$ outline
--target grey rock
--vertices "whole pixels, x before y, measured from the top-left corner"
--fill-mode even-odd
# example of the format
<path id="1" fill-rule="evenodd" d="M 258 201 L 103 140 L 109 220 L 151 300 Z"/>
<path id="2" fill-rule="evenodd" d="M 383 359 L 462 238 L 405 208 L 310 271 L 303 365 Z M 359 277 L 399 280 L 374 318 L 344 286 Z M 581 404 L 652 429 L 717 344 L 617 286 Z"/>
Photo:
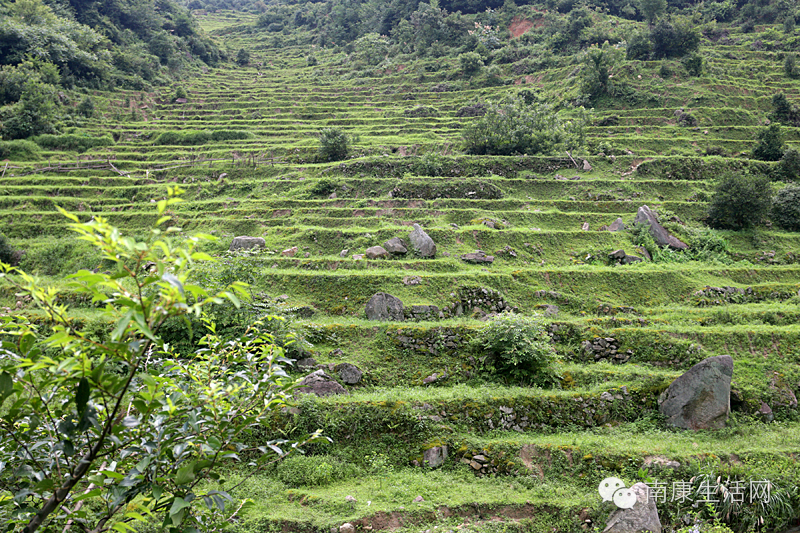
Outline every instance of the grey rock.
<path id="1" fill-rule="evenodd" d="M 600 396 L 600 399 L 606 401 L 613 401 L 614 399 L 613 395 L 610 392 L 606 391 L 607 392 L 603 392 Z"/>
<path id="2" fill-rule="evenodd" d="M 649 231 L 655 242 L 661 246 L 668 246 L 673 249 L 678 250 L 684 250 L 689 247 L 671 234 L 662 226 L 658 223 L 656 214 L 646 205 L 639 207 L 634 223 L 641 224 L 649 226 Z"/>
<path id="3" fill-rule="evenodd" d="M 619 249 L 609 254 L 609 259 L 614 260 L 623 260 L 626 255 L 625 251 L 621 249 Z"/>
<path id="4" fill-rule="evenodd" d="M 404 317 L 403 302 L 398 298 L 386 293 L 380 292 L 372 296 L 365 306 L 366 317 L 370 320 L 391 321 L 389 320 L 403 321 Z"/>
<path id="5" fill-rule="evenodd" d="M 637 262 L 641 262 L 644 261 L 640 257 L 632 255 L 626 255 L 622 260 L 623 265 L 624 264 L 629 264 Z"/>
<path id="6" fill-rule="evenodd" d="M 348 522 L 343 524 L 339 527 L 339 533 L 355 533 L 356 530 L 354 525 Z"/>
<path id="7" fill-rule="evenodd" d="M 648 261 L 652 261 L 652 257 L 651 255 L 645 247 L 641 246 L 637 246 L 636 249 L 643 257 L 645 259 Z"/>
<path id="8" fill-rule="evenodd" d="M 622 219 L 623 218 L 617 218 L 612 224 L 608 226 L 608 231 L 614 232 L 621 231 L 625 230 L 627 227 L 624 223 Z"/>
<path id="9" fill-rule="evenodd" d="M 357 366 L 349 363 L 341 363 L 336 366 L 334 370 L 345 384 L 354 385 L 361 381 L 363 373 Z"/>
<path id="10" fill-rule="evenodd" d="M 423 451 L 423 464 L 424 464 L 432 468 L 438 467 L 444 463 L 448 456 L 448 446 L 436 446 Z"/>
<path id="11" fill-rule="evenodd" d="M 612 511 L 608 518 L 606 527 L 602 533 L 639 533 L 644 532 L 661 533 L 662 527 L 658 515 L 655 499 L 649 496 L 649 488 L 646 484 L 639 482 L 629 488 L 636 494 L 637 500 L 633 507 L 628 509 L 619 508 Z"/>
<path id="12" fill-rule="evenodd" d="M 313 358 L 307 358 L 300 359 L 296 362 L 296 366 L 300 369 L 307 369 L 312 368 L 317 365 L 317 361 Z"/>
<path id="13" fill-rule="evenodd" d="M 394 237 L 384 242 L 382 246 L 385 250 L 392 254 L 402 255 L 407 253 L 407 246 L 404 240 L 398 237 Z"/>
<path id="14" fill-rule="evenodd" d="M 685 373 L 676 379 L 659 397 L 659 410 L 667 419 L 667 423 L 673 426 L 692 430 L 705 429 L 718 429 L 724 427 L 730 411 L 730 388 L 733 370 L 733 359 L 728 355 L 707 358 L 695 365 Z"/>
<path id="15" fill-rule="evenodd" d="M 349 249 L 343 249 L 339 254 L 339 256 L 343 258 L 346 257 L 349 253 Z"/>
<path id="16" fill-rule="evenodd" d="M 471 263 L 477 264 L 482 263 L 491 263 L 495 260 L 493 256 L 487 256 L 482 250 L 477 250 L 477 251 L 461 255 L 461 259 L 466 262 Z"/>
<path id="17" fill-rule="evenodd" d="M 592 167 L 588 160 L 583 160 L 583 170 L 586 171 L 591 171 L 592 169 Z"/>
<path id="18" fill-rule="evenodd" d="M 762 401 L 758 413 L 765 422 L 770 422 L 774 420 L 774 416 L 772 410 L 769 405 Z"/>
<path id="19" fill-rule="evenodd" d="M 409 238 L 412 248 L 422 257 L 428 257 L 433 258 L 436 254 L 436 246 L 434 242 L 430 237 L 416 222 L 413 226 L 414 230 L 409 234 Z"/>
<path id="20" fill-rule="evenodd" d="M 229 251 L 245 250 L 259 247 L 264 248 L 266 245 L 264 238 L 247 236 L 238 236 L 233 239 L 229 248 Z"/>
<path id="21" fill-rule="evenodd" d="M 584 222 L 581 227 L 582 231 L 588 231 L 590 228 L 590 226 L 588 222 Z"/>
<path id="22" fill-rule="evenodd" d="M 353 254 L 352 257 L 352 259 L 357 261 L 362 260 L 364 259 L 365 255 L 363 254 Z"/>
<path id="23" fill-rule="evenodd" d="M 297 254 L 298 250 L 298 246 L 293 246 L 293 247 L 283 250 L 281 253 L 282 256 L 293 257 Z"/>
<path id="24" fill-rule="evenodd" d="M 340 384 L 334 380 L 326 373 L 320 369 L 306 376 L 298 385 L 297 392 L 303 394 L 314 394 L 317 396 L 327 396 L 337 394 L 348 394 L 345 388 Z"/>
<path id="25" fill-rule="evenodd" d="M 389 257 L 389 253 L 384 247 L 380 246 L 373 246 L 366 250 L 364 255 L 369 259 L 374 259 L 385 258 Z"/>
<path id="26" fill-rule="evenodd" d="M 419 496 L 415 497 L 413 501 L 416 503 L 424 502 L 425 501 L 423 497 L 421 495 L 417 495 Z"/>

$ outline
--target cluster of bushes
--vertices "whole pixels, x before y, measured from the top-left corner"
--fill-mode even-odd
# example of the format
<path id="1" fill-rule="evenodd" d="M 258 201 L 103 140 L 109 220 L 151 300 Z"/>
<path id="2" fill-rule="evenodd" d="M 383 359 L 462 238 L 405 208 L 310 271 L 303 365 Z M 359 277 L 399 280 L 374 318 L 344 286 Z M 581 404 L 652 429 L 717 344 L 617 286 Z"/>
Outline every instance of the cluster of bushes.
<path id="1" fill-rule="evenodd" d="M 17 161 L 34 161 L 40 159 L 40 147 L 35 143 L 28 140 L 14 140 L 10 141 L 0 141 L 0 160 L 7 159 Z"/>
<path id="2" fill-rule="evenodd" d="M 585 141 L 584 128 L 588 120 L 583 108 L 576 108 L 578 116 L 569 118 L 557 113 L 553 107 L 544 102 L 532 102 L 528 104 L 523 96 L 514 96 L 500 102 L 487 104 L 486 113 L 480 118 L 469 123 L 464 129 L 463 135 L 466 151 L 471 154 L 481 155 L 548 154 L 574 149 L 583 145 Z"/>
<path id="3" fill-rule="evenodd" d="M 87 135 L 67 134 L 60 135 L 44 134 L 30 138 L 32 141 L 42 148 L 53 150 L 84 152 L 92 148 L 102 146 L 110 146 L 114 145 L 114 141 L 110 135 L 98 137 L 92 137 Z"/>
<path id="4" fill-rule="evenodd" d="M 783 188 L 774 196 L 769 179 L 764 176 L 750 176 L 739 174 L 728 174 L 721 179 L 711 200 L 707 219 L 710 226 L 715 228 L 739 230 L 759 225 L 765 217 L 770 216 L 773 223 L 789 231 L 800 231 L 800 185 L 791 184 Z"/>
<path id="5" fill-rule="evenodd" d="M 254 138 L 250 132 L 233 130 L 218 130 L 212 131 L 198 130 L 190 130 L 188 131 L 169 131 L 159 134 L 154 141 L 154 145 L 183 145 L 187 146 L 200 145 L 210 142 L 217 142 L 231 140 L 241 140 Z"/>
<path id="6" fill-rule="evenodd" d="M 628 59 L 639 60 L 682 57 L 697 51 L 700 43 L 700 34 L 695 25 L 690 20 L 676 17 L 672 20 L 666 19 L 661 19 L 647 31 L 633 34 L 628 40 L 626 50 Z M 693 71 L 697 72 L 697 67 L 693 67 Z"/>

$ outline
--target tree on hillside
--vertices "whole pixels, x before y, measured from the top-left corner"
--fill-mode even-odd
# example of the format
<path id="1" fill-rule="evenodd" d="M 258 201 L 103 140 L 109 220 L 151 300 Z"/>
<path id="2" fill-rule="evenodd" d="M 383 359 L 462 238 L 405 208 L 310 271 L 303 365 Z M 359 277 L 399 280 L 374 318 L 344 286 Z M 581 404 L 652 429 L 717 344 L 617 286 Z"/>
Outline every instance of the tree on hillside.
<path id="1" fill-rule="evenodd" d="M 776 161 L 780 160 L 784 153 L 785 149 L 780 124 L 773 123 L 759 132 L 756 138 L 758 142 L 753 151 L 752 155 L 756 159 L 767 161 Z"/>
<path id="2" fill-rule="evenodd" d="M 752 177 L 739 174 L 730 174 L 725 176 L 720 180 L 710 203 L 708 215 L 708 223 L 712 228 L 737 230 L 754 226 L 760 224 L 762 219 L 768 214 L 771 206 L 771 189 L 769 179 L 763 176 Z"/>
<path id="3" fill-rule="evenodd" d="M 666 10 L 667 4 L 666 0 L 638 0 L 638 7 L 650 27 L 653 25 L 656 19 L 660 17 Z"/>
<path id="4" fill-rule="evenodd" d="M 244 67 L 250 63 L 250 55 L 249 51 L 241 47 L 237 53 L 236 62 L 240 67 Z"/>
<path id="5" fill-rule="evenodd" d="M 261 448 L 244 442 L 256 442 L 253 431 L 262 435 L 268 419 L 284 406 L 292 384 L 280 366 L 283 351 L 255 327 L 235 342 L 218 338 L 211 324 L 205 347 L 189 358 L 174 358 L 158 333 L 169 318 L 200 314 L 207 306 L 227 300 L 237 304 L 243 292 L 241 283 L 213 295 L 190 281 L 195 262 L 211 259 L 196 248 L 207 237 L 201 235 L 173 241 L 177 228 L 161 229 L 170 218 L 166 210 L 178 201 L 175 190 L 157 204 L 159 219 L 144 242 L 123 236 L 100 216 L 85 224 L 70 214 L 71 228 L 100 251 L 111 266 L 109 274 L 81 271 L 71 277 L 72 289 L 102 307 L 103 319 L 109 322 L 111 332 L 101 339 L 77 330 L 65 306 L 57 301 L 57 289 L 41 287 L 33 277 L 0 262 L 0 281 L 11 283 L 17 291 L 31 298 L 43 318 L 40 326 L 15 316 L 0 316 L 0 522 L 7 530 L 38 531 L 136 531 L 132 523 L 144 521 L 146 515 L 170 532 L 212 530 L 240 511 L 245 502 L 232 505 L 230 495 L 212 484 L 244 451 L 255 463 L 254 474 L 275 451 L 279 456 L 303 443 L 261 440 Z"/>
<path id="6" fill-rule="evenodd" d="M 547 154 L 578 148 L 584 144 L 585 140 L 584 128 L 587 122 L 587 115 L 583 108 L 577 108 L 577 117 L 569 119 L 559 114 L 548 104 L 541 102 L 535 102 L 529 105 L 520 96 L 514 96 L 497 103 L 488 104 L 486 112 L 482 117 L 469 123 L 464 129 L 463 135 L 467 153 L 482 155 Z"/>

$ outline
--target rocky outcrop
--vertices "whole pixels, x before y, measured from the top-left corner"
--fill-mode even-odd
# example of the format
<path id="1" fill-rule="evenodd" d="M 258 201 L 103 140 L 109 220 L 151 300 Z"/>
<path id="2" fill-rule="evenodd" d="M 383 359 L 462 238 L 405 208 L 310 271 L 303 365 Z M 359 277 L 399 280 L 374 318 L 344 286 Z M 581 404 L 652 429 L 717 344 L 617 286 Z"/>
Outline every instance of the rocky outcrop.
<path id="1" fill-rule="evenodd" d="M 423 464 L 429 467 L 434 468 L 443 464 L 446 460 L 448 456 L 448 446 L 435 446 L 425 450 L 423 453 Z"/>
<path id="2" fill-rule="evenodd" d="M 391 321 L 400 321 L 404 320 L 404 309 L 402 301 L 398 298 L 387 293 L 379 292 L 372 296 L 366 304 L 365 309 L 366 315 L 368 320 Z"/>
<path id="3" fill-rule="evenodd" d="M 403 255 L 407 253 L 407 246 L 404 240 L 398 237 L 394 237 L 384 242 L 382 246 L 385 250 L 390 253 L 394 255 Z"/>
<path id="4" fill-rule="evenodd" d="M 730 397 L 733 361 L 729 355 L 722 355 L 708 358 L 695 365 L 689 370 L 674 381 L 659 397 L 659 410 L 667 419 L 668 424 L 676 427 L 695 430 L 702 429 L 718 429 L 724 427 L 730 411 Z"/>
<path id="5" fill-rule="evenodd" d="M 627 227 L 624 223 L 622 219 L 623 218 L 617 218 L 612 224 L 607 227 L 607 230 L 613 232 L 623 231 L 628 228 Z"/>
<path id="6" fill-rule="evenodd" d="M 229 248 L 229 251 L 236 251 L 257 248 L 263 248 L 266 246 L 265 239 L 260 237 L 242 236 L 238 236 L 233 239 Z"/>
<path id="7" fill-rule="evenodd" d="M 380 246 L 374 246 L 367 249 L 366 250 L 364 255 L 369 259 L 380 259 L 389 257 L 389 253 L 384 247 Z"/>
<path id="8" fill-rule="evenodd" d="M 636 503 L 630 508 L 618 508 L 611 512 L 608 518 L 606 527 L 602 533 L 639 533 L 644 532 L 661 533 L 662 527 L 658 515 L 655 499 L 649 496 L 650 489 L 645 483 L 637 483 L 628 489 L 622 488 L 616 490 L 615 495 L 620 492 L 620 497 L 626 499 L 631 491 L 636 497 Z"/>
<path id="9" fill-rule="evenodd" d="M 362 380 L 363 372 L 356 366 L 349 363 L 341 363 L 335 366 L 334 370 L 345 384 L 350 385 L 358 384 Z"/>
<path id="10" fill-rule="evenodd" d="M 487 263 L 491 263 L 495 260 L 493 256 L 487 256 L 482 250 L 477 250 L 477 251 L 461 255 L 461 260 L 466 262 L 476 264 Z"/>
<path id="11" fill-rule="evenodd" d="M 628 361 L 634 353 L 631 350 L 621 351 L 617 339 L 610 337 L 595 337 L 591 340 L 583 341 L 582 345 L 586 354 L 591 360 L 598 361 L 605 359 L 609 360 L 613 363 L 624 363 Z"/>
<path id="12" fill-rule="evenodd" d="M 649 231 L 655 242 L 661 246 L 668 246 L 673 249 L 678 250 L 684 250 L 688 248 L 687 245 L 675 237 L 667 230 L 659 224 L 657 216 L 647 205 L 639 207 L 634 223 L 649 226 Z"/>
<path id="13" fill-rule="evenodd" d="M 433 258 L 436 254 L 436 245 L 429 235 L 416 223 L 413 226 L 413 230 L 409 235 L 409 240 L 414 251 L 423 258 Z"/>
<path id="14" fill-rule="evenodd" d="M 320 369 L 306 376 L 298 385 L 297 392 L 303 394 L 313 394 L 317 396 L 327 396 L 337 394 L 348 394 L 345 388 L 326 373 Z"/>

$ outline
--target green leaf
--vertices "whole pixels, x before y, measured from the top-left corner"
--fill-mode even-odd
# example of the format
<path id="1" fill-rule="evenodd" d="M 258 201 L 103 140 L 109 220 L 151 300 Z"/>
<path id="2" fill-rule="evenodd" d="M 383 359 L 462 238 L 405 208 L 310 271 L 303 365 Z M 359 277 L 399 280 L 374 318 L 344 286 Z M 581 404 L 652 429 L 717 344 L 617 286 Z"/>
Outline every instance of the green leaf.
<path id="1" fill-rule="evenodd" d="M 76 407 L 79 418 L 82 417 L 85 412 L 90 395 L 90 388 L 88 378 L 82 377 L 76 389 L 75 397 Z"/>
<path id="2" fill-rule="evenodd" d="M 129 324 L 134 312 L 134 309 L 130 309 L 118 322 L 115 328 L 112 333 L 111 337 L 112 341 L 119 341 L 124 333 L 124 332 Z"/>
<path id="3" fill-rule="evenodd" d="M 181 295 L 185 295 L 184 289 L 183 285 L 179 279 L 172 274 L 167 272 L 162 276 L 162 280 L 166 281 L 168 283 L 178 289 Z"/>
<path id="4" fill-rule="evenodd" d="M 96 488 L 92 490 L 78 495 L 72 498 L 72 502 L 76 502 L 95 497 L 100 496 L 102 492 L 102 488 Z"/>
<path id="5" fill-rule="evenodd" d="M 20 350 L 23 355 L 27 355 L 33 345 L 35 341 L 35 336 L 30 333 L 25 333 L 20 340 Z"/>
<path id="6" fill-rule="evenodd" d="M 13 392 L 13 380 L 10 374 L 6 372 L 2 372 L 0 375 L 0 406 L 6 398 L 10 396 Z"/>
<path id="7" fill-rule="evenodd" d="M 183 485 L 192 482 L 195 478 L 194 467 L 196 466 L 192 463 L 188 465 L 179 469 L 176 474 L 174 481 L 177 485 Z"/>

